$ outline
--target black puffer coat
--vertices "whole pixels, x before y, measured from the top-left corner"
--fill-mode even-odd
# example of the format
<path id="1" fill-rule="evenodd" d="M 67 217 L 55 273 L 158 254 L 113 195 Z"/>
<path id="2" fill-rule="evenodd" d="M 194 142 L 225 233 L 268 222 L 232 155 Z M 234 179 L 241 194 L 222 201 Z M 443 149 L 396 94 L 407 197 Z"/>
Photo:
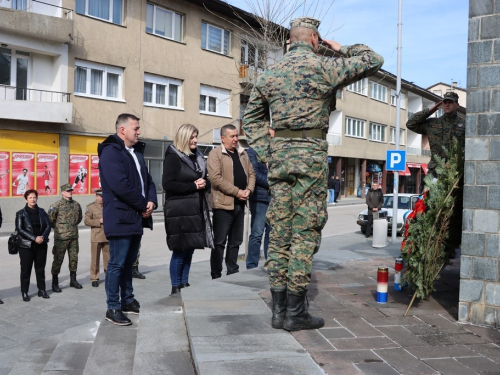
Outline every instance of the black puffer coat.
<path id="1" fill-rule="evenodd" d="M 209 214 L 208 206 L 205 195 L 206 189 L 198 190 L 194 182 L 199 178 L 207 179 L 206 161 L 200 151 L 196 150 L 196 156 L 191 158 L 177 150 L 174 146 L 170 145 L 166 150 L 163 168 L 162 186 L 166 194 L 164 207 L 165 223 L 165 228 L 167 236 L 167 243 L 170 250 L 176 251 L 214 247 L 212 229 Z"/>
<path id="2" fill-rule="evenodd" d="M 16 213 L 16 230 L 18 233 L 18 246 L 23 248 L 30 249 L 32 244 L 35 240 L 37 236 L 33 232 L 33 228 L 28 214 L 24 208 Z M 44 243 L 49 243 L 49 236 L 51 228 L 48 216 L 44 209 L 38 207 L 39 214 L 40 218 L 42 236 L 44 237 Z"/>

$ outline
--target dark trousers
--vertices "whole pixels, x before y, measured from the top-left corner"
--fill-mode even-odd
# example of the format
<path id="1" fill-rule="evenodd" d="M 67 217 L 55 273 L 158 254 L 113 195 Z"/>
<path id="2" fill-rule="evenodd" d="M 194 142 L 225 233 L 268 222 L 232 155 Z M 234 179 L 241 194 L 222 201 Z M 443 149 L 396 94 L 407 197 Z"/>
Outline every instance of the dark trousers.
<path id="1" fill-rule="evenodd" d="M 367 238 L 372 234 L 373 220 L 373 213 L 372 215 L 368 215 L 368 218 L 366 232 L 365 234 Z"/>
<path id="2" fill-rule="evenodd" d="M 335 191 L 334 194 L 334 203 L 337 203 L 338 199 L 338 198 L 340 191 Z"/>
<path id="3" fill-rule="evenodd" d="M 21 271 L 20 275 L 21 291 L 23 293 L 28 293 L 30 283 L 31 273 L 34 264 L 37 283 L 37 288 L 40 290 L 46 290 L 45 281 L 45 270 L 47 254 L 47 244 L 45 243 L 36 247 L 36 249 L 30 248 L 32 249 L 19 248 L 20 263 Z"/>
<path id="4" fill-rule="evenodd" d="M 227 275 L 239 272 L 239 267 L 237 263 L 239 248 L 243 240 L 243 232 L 245 205 L 235 204 L 234 210 L 213 209 L 213 220 L 214 242 L 215 247 L 211 252 L 210 262 L 212 278 L 219 278 L 222 274 L 222 265 L 224 257 L 224 250 L 227 242 L 227 247 L 225 261 L 227 271 Z"/>

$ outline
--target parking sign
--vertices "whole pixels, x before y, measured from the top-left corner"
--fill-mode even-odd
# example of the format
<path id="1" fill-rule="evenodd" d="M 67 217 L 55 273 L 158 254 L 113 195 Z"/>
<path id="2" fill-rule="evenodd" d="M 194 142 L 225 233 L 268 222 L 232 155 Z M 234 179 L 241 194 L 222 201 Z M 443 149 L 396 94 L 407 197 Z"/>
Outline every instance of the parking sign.
<path id="1" fill-rule="evenodd" d="M 406 165 L 406 151 L 404 150 L 387 150 L 386 165 L 386 170 L 389 171 L 405 171 Z"/>

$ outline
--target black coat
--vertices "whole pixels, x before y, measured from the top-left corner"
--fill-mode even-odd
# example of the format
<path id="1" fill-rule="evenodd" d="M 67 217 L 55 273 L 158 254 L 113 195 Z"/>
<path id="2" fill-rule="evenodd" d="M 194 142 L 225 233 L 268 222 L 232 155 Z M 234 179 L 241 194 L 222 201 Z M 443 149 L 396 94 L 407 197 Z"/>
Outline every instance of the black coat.
<path id="1" fill-rule="evenodd" d="M 30 249 L 32 244 L 35 240 L 37 236 L 33 232 L 32 225 L 27 212 L 24 208 L 16 213 L 16 230 L 18 234 L 18 246 L 22 248 Z M 44 210 L 43 208 L 38 207 L 40 219 L 42 236 L 44 237 L 44 242 L 45 244 L 49 242 L 49 236 L 51 229 L 50 222 L 48 216 Z"/>
<path id="2" fill-rule="evenodd" d="M 206 162 L 201 152 L 197 150 L 196 155 L 197 169 L 192 159 L 179 151 L 171 144 L 166 151 L 163 166 L 163 173 L 162 184 L 165 194 L 164 212 L 165 218 L 165 228 L 167 236 L 167 243 L 170 250 L 178 251 L 204 248 L 208 247 L 213 248 L 213 238 L 207 202 L 205 195 L 206 189 L 198 190 L 194 182 L 199 178 L 207 179 Z"/>

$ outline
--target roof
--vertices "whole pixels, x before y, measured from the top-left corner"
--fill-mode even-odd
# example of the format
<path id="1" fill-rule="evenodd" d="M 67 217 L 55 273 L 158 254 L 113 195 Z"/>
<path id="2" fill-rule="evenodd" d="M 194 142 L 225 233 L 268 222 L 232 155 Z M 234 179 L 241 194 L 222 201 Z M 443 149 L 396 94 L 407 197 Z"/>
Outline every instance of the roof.
<path id="1" fill-rule="evenodd" d="M 439 85 L 443 85 L 444 86 L 452 88 L 450 87 L 453 87 L 449 84 L 441 82 L 439 82 L 435 84 L 428 87 L 427 90 L 429 90 Z M 454 89 L 460 90 L 466 92 L 467 90 L 458 86 L 453 86 Z"/>

